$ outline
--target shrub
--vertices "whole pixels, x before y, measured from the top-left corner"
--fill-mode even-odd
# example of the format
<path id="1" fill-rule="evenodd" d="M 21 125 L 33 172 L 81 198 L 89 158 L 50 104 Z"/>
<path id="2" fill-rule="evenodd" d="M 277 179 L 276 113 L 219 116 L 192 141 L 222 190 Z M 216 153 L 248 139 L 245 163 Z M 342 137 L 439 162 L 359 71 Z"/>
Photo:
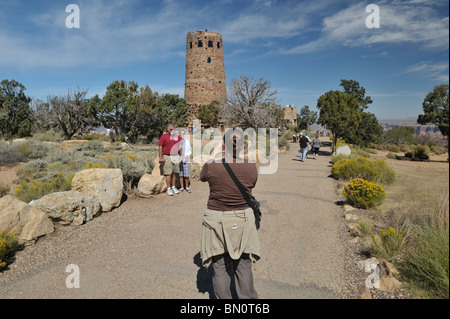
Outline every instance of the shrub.
<path id="1" fill-rule="evenodd" d="M 432 152 L 437 155 L 441 155 L 447 153 L 446 149 L 443 147 L 435 146 L 431 146 L 431 152 Z"/>
<path id="2" fill-rule="evenodd" d="M 343 159 L 354 159 L 358 158 L 358 156 L 353 154 L 349 155 L 346 155 L 340 154 L 338 155 L 332 156 L 330 161 L 333 165 L 334 164 L 340 160 Z"/>
<path id="3" fill-rule="evenodd" d="M 386 194 L 382 187 L 374 183 L 365 180 L 360 178 L 352 180 L 348 185 L 344 187 L 343 192 L 348 201 L 356 207 L 363 208 L 365 209 L 380 205 L 385 199 Z"/>
<path id="4" fill-rule="evenodd" d="M 22 162 L 26 162 L 28 159 L 25 155 L 13 148 L 10 143 L 4 141 L 0 141 L 0 166 L 11 165 Z"/>
<path id="5" fill-rule="evenodd" d="M 420 226 L 414 228 L 411 232 L 411 242 L 410 246 L 403 255 L 403 262 L 398 264 L 397 267 L 401 274 L 403 279 L 412 287 L 421 291 L 431 298 L 449 298 L 449 234 L 448 209 L 445 213 L 447 217 L 441 219 L 436 216 L 431 216 L 431 218 L 423 218 Z"/>
<path id="6" fill-rule="evenodd" d="M 71 182 L 73 178 L 74 174 L 66 176 L 61 171 L 57 175 L 52 178 L 47 182 L 40 182 L 36 180 L 31 180 L 30 182 L 24 181 L 19 184 L 16 189 L 15 193 L 19 199 L 23 201 L 28 203 L 33 200 L 39 199 L 45 195 L 56 192 L 67 191 L 71 189 Z"/>
<path id="7" fill-rule="evenodd" d="M 101 158 L 101 163 L 97 164 L 89 164 L 92 168 L 96 166 L 106 168 L 119 168 L 122 170 L 124 183 L 127 187 L 126 191 L 130 192 L 133 186 L 136 186 L 143 174 L 149 173 L 153 170 L 154 162 L 153 163 L 154 155 L 148 154 L 145 151 L 144 153 L 132 154 L 128 153 L 118 154 L 109 154 Z"/>
<path id="8" fill-rule="evenodd" d="M 401 151 L 400 146 L 393 144 L 389 145 L 388 144 L 387 149 L 388 151 L 396 153 Z"/>
<path id="9" fill-rule="evenodd" d="M 48 130 L 50 131 L 42 132 L 36 132 L 33 136 L 33 138 L 34 140 L 43 141 L 60 142 L 64 140 L 64 138 L 61 134 L 61 133 L 53 131 L 54 130 Z"/>
<path id="10" fill-rule="evenodd" d="M 427 145 L 416 145 L 414 146 L 413 146 L 411 151 L 406 153 L 405 152 L 405 157 L 409 158 L 413 160 L 427 160 L 429 159 L 429 155 L 430 149 Z"/>
<path id="11" fill-rule="evenodd" d="M 290 145 L 287 139 L 283 136 L 278 139 L 278 147 L 279 149 L 284 148 L 287 150 L 291 149 L 290 148 Z"/>
<path id="12" fill-rule="evenodd" d="M 4 260 L 5 257 L 16 249 L 18 245 L 18 241 L 17 237 L 14 233 L 10 233 L 6 230 L 4 230 L 0 232 L 0 269 L 1 269 L 6 266 L 6 262 Z"/>
<path id="13" fill-rule="evenodd" d="M 3 184 L 3 182 L 0 182 L 0 198 L 4 196 L 9 193 L 9 189 L 10 190 L 8 186 Z"/>
<path id="14" fill-rule="evenodd" d="M 3 240 L 1 238 L 0 241 L 0 269 L 1 269 L 7 264 L 3 260 L 6 254 L 6 246 Z"/>
<path id="15" fill-rule="evenodd" d="M 25 142 L 19 142 L 13 145 L 13 149 L 21 153 L 30 159 L 38 159 L 43 158 L 49 154 L 52 149 L 56 148 L 56 146 L 51 147 L 48 145 L 42 142 L 34 140 L 28 140 Z"/>
<path id="16" fill-rule="evenodd" d="M 397 155 L 393 153 L 389 152 L 391 153 L 388 153 L 386 157 L 390 159 L 396 159 L 397 157 Z"/>
<path id="17" fill-rule="evenodd" d="M 395 181 L 396 176 L 395 171 L 388 166 L 384 160 L 371 160 L 363 157 L 359 157 L 355 159 L 342 159 L 338 161 L 332 166 L 331 173 L 336 179 L 347 180 L 361 178 L 367 181 L 381 183 L 389 184 Z"/>
<path id="18" fill-rule="evenodd" d="M 392 260 L 392 258 L 400 253 L 403 245 L 404 231 L 397 229 L 393 227 L 389 227 L 380 230 L 379 237 L 372 235 L 373 242 L 372 249 L 373 255 L 380 259 Z"/>

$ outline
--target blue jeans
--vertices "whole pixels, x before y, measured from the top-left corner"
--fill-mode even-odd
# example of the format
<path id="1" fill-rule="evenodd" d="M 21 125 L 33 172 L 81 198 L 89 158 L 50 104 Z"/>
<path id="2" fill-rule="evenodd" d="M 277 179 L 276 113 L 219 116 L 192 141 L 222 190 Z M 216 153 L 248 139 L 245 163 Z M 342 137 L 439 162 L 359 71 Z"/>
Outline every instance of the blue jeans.
<path id="1" fill-rule="evenodd" d="M 308 149 L 308 147 L 304 148 L 301 148 L 300 151 L 300 159 L 303 163 L 305 161 Z"/>

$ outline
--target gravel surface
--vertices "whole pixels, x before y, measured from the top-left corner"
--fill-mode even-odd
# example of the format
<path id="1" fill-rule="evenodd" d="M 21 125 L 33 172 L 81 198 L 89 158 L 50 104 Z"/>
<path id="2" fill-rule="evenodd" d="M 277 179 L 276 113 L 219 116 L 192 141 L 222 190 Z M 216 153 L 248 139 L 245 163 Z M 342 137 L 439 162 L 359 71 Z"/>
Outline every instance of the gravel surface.
<path id="1" fill-rule="evenodd" d="M 208 185 L 200 182 L 192 182 L 192 194 L 183 193 L 169 198 L 165 193 L 149 198 L 130 198 L 112 212 L 105 213 L 84 225 L 75 227 L 67 226 L 57 226 L 55 232 L 29 244 L 15 254 L 14 260 L 0 275 L 0 298 L 184 298 L 207 299 L 212 297 L 211 272 L 201 267 L 199 252 L 202 214 L 208 197 Z M 298 144 L 291 144 L 291 150 L 279 155 L 278 172 L 272 175 L 260 175 L 253 195 L 262 203 L 263 218 L 259 233 L 262 258 L 254 266 L 255 286 L 261 298 L 276 299 L 333 298 L 359 298 L 359 288 L 368 275 L 356 267 L 355 261 L 367 258 L 361 254 L 361 243 L 353 241 L 347 229 L 337 187 L 338 183 L 330 177 L 329 147 L 323 147 L 317 160 L 308 159 L 304 162 L 299 161 Z M 80 289 L 70 289 L 66 288 L 66 265 L 76 264 L 80 270 Z M 394 298 L 398 296 L 372 291 L 372 298 Z"/>

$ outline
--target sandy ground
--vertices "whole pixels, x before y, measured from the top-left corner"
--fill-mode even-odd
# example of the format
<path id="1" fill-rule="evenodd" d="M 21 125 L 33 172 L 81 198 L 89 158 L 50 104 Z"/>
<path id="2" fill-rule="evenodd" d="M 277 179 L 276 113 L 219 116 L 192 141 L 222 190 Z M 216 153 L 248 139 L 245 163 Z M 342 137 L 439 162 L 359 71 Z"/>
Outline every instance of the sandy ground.
<path id="1" fill-rule="evenodd" d="M 55 232 L 43 237 L 16 253 L 14 262 L 4 271 L 0 273 L 0 298 L 99 298 L 206 299 L 213 298 L 212 272 L 202 268 L 199 253 L 202 217 L 209 193 L 208 184 L 196 181 L 192 183 L 192 193 L 182 193 L 169 198 L 165 193 L 148 198 L 130 198 L 118 208 L 78 227 L 57 227 Z M 262 204 L 263 218 L 259 233 L 262 257 L 254 266 L 255 286 L 260 298 L 266 299 L 351 298 L 356 297 L 356 289 L 362 282 L 355 282 L 355 277 L 367 276 L 357 270 L 354 265 L 355 258 L 359 258 L 349 248 L 350 238 L 346 229 L 337 189 L 337 182 L 330 177 L 330 145 L 321 148 L 320 156 L 316 160 L 309 158 L 304 162 L 299 161 L 298 144 L 291 144 L 291 150 L 278 155 L 278 168 L 275 174 L 261 175 L 253 194 Z M 76 265 L 80 273 L 80 288 L 67 288 L 66 281 L 71 275 L 66 270 L 67 265 Z M 5 172 L 14 179 L 13 168 L 1 171 L 3 180 Z"/>

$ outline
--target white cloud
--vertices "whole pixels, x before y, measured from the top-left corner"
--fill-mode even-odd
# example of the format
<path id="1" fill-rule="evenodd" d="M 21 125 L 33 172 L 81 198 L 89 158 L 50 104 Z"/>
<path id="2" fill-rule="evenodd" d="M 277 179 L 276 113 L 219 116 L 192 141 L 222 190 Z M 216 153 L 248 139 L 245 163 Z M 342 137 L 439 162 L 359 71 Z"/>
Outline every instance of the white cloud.
<path id="1" fill-rule="evenodd" d="M 405 72 L 401 73 L 401 75 L 412 73 L 418 73 L 427 78 L 442 83 L 449 83 L 449 65 L 448 61 L 439 63 L 432 63 L 423 61 L 413 65 L 408 68 Z"/>
<path id="2" fill-rule="evenodd" d="M 321 35 L 316 39 L 292 48 L 279 50 L 281 53 L 292 54 L 308 53 L 337 46 L 345 46 L 349 47 L 366 46 L 381 43 L 415 43 L 429 49 L 440 50 L 448 50 L 449 42 L 449 17 L 439 18 L 437 10 L 419 1 L 415 1 L 413 5 L 407 2 L 400 2 L 396 4 L 385 2 L 379 3 L 380 15 L 380 28 L 368 29 L 364 24 L 369 13 L 365 13 L 366 3 L 358 3 L 351 6 L 323 19 Z"/>
<path id="3" fill-rule="evenodd" d="M 38 67 L 61 68 L 88 65 L 99 67 L 106 67 L 131 62 L 149 60 L 154 61 L 163 60 L 173 56 L 180 56 L 180 46 L 183 51 L 186 33 L 191 19 L 196 19 L 202 14 L 202 10 L 189 10 L 182 1 L 164 1 L 162 7 L 145 6 L 146 11 L 141 12 L 137 1 L 127 1 L 121 0 L 107 1 L 99 0 L 95 1 L 81 0 L 78 3 L 80 10 L 80 29 L 66 29 L 65 20 L 69 13 L 65 13 L 65 5 L 48 9 L 44 12 L 30 14 L 28 18 L 29 26 L 35 32 L 27 35 L 16 32 L 16 26 L 12 25 L 0 29 L 0 66 L 13 66 L 18 68 L 27 69 Z"/>

